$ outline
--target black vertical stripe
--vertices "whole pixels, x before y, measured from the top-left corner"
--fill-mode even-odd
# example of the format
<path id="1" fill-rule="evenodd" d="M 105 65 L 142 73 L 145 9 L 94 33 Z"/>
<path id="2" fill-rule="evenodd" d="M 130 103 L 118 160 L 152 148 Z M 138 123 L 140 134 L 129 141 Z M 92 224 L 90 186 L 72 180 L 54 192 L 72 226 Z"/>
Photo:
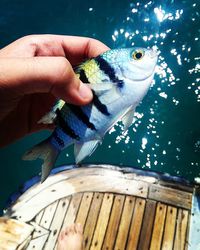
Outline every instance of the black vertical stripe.
<path id="1" fill-rule="evenodd" d="M 117 83 L 119 88 L 123 87 L 124 82 L 123 81 L 118 79 L 115 74 L 115 70 L 113 69 L 109 63 L 100 56 L 99 56 L 95 58 L 96 63 L 99 65 L 100 70 L 102 70 L 109 78 L 111 82 L 113 82 Z M 93 90 L 93 103 L 98 110 L 103 114 L 107 116 L 111 115 L 110 114 L 108 111 L 107 106 L 100 101 L 98 97 Z M 96 129 L 93 123 L 89 124 L 88 120 L 89 120 L 88 116 L 86 120 L 85 114 L 80 114 L 80 110 L 74 109 L 73 111 L 89 128 L 97 130 Z M 86 83 L 90 83 L 89 80 L 86 75 L 84 69 L 81 69 L 79 73 L 80 75 L 80 79 L 81 81 Z"/>
<path id="2" fill-rule="evenodd" d="M 52 135 L 55 139 L 56 141 L 59 145 L 59 146 L 64 147 L 64 142 L 58 135 L 55 129 Z"/>
<path id="3" fill-rule="evenodd" d="M 99 67 L 104 73 L 105 74 L 109 77 L 110 81 L 118 84 L 118 87 L 122 88 L 124 84 L 123 80 L 118 79 L 118 77 L 116 75 L 114 68 L 104 59 L 100 56 L 99 55 L 96 59 L 95 57 L 96 62 L 98 63 Z"/>
<path id="4" fill-rule="evenodd" d="M 84 112 L 81 107 L 75 105 L 69 104 L 66 105 L 70 108 L 70 109 L 76 116 L 77 118 L 83 122 L 86 126 L 92 130 L 96 130 L 96 129 L 94 124 L 90 122 L 89 118 Z"/>
<path id="5" fill-rule="evenodd" d="M 110 114 L 108 111 L 107 106 L 105 104 L 101 103 L 101 102 L 98 97 L 95 93 L 96 92 L 92 91 L 93 93 L 93 103 L 98 110 L 103 114 L 107 116 L 111 115 Z"/>
<path id="6" fill-rule="evenodd" d="M 84 70 L 85 69 L 81 69 L 79 73 L 80 75 L 80 77 L 79 77 L 82 82 L 85 83 L 89 83 L 89 81 Z"/>
<path id="7" fill-rule="evenodd" d="M 78 135 L 75 132 L 67 123 L 63 118 L 60 110 L 58 108 L 56 111 L 57 116 L 56 119 L 56 125 L 58 125 L 63 131 L 63 132 L 72 138 L 77 140 L 80 139 Z"/>

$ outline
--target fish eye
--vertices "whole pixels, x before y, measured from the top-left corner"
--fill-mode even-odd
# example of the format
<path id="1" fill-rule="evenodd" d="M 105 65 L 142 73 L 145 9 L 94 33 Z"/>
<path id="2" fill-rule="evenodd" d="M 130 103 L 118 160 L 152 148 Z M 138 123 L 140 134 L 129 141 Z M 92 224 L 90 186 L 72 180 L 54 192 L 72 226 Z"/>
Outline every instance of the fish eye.
<path id="1" fill-rule="evenodd" d="M 135 53 L 132 54 L 132 58 L 135 60 L 139 60 L 143 58 L 144 54 L 145 53 L 141 50 L 137 50 L 133 52 Z"/>

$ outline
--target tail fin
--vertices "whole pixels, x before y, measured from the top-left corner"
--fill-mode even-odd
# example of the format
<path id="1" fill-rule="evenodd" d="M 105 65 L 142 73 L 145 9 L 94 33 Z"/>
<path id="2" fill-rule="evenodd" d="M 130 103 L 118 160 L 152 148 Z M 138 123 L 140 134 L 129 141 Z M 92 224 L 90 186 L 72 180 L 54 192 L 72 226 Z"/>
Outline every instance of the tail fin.
<path id="1" fill-rule="evenodd" d="M 44 162 L 42 166 L 42 170 L 41 183 L 44 182 L 50 173 L 51 170 L 58 156 L 59 152 L 59 150 L 57 150 L 52 146 L 48 140 L 46 140 L 35 146 L 24 154 L 22 158 L 24 160 L 35 160 L 39 158 L 43 160 L 44 160 Z"/>

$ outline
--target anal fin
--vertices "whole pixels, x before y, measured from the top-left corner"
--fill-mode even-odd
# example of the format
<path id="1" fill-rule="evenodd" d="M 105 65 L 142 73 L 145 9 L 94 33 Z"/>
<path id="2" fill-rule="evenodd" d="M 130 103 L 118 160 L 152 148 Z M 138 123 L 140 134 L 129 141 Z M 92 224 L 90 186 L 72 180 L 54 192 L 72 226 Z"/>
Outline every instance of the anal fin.
<path id="1" fill-rule="evenodd" d="M 82 143 L 78 143 L 74 144 L 74 152 L 76 164 L 80 163 L 84 158 L 91 155 L 97 147 L 100 142 L 99 140 L 91 140 L 93 141 L 89 141 Z"/>
<path id="2" fill-rule="evenodd" d="M 135 120 L 134 115 L 135 110 L 134 109 L 130 109 L 122 118 L 123 119 L 121 119 L 124 126 L 124 131 L 126 131 L 132 124 Z"/>

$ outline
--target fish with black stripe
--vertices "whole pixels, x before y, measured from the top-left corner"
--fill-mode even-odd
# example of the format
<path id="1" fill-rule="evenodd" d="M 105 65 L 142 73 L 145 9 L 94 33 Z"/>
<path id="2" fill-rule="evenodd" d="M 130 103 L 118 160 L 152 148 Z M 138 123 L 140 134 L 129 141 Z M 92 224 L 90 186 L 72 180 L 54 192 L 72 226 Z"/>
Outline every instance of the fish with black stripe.
<path id="1" fill-rule="evenodd" d="M 84 158 L 92 154 L 98 145 L 107 131 L 114 126 L 117 121 L 122 120 L 125 131 L 132 124 L 135 109 L 147 92 L 153 79 L 155 68 L 157 61 L 157 52 L 151 49 L 137 48 L 127 48 L 123 49 L 110 50 L 95 58 L 89 59 L 76 68 L 75 72 L 82 81 L 89 84 L 93 93 L 93 100 L 90 104 L 81 107 L 76 105 L 68 104 L 61 100 L 56 103 L 50 112 L 43 117 L 39 122 L 46 124 L 54 123 L 56 128 L 50 137 L 34 147 L 25 154 L 23 159 L 28 160 L 33 160 L 39 158 L 44 160 L 42 167 L 42 174 L 41 181 L 43 182 L 48 176 L 60 152 L 71 144 L 74 144 L 74 152 L 76 163 L 80 163 Z"/>

